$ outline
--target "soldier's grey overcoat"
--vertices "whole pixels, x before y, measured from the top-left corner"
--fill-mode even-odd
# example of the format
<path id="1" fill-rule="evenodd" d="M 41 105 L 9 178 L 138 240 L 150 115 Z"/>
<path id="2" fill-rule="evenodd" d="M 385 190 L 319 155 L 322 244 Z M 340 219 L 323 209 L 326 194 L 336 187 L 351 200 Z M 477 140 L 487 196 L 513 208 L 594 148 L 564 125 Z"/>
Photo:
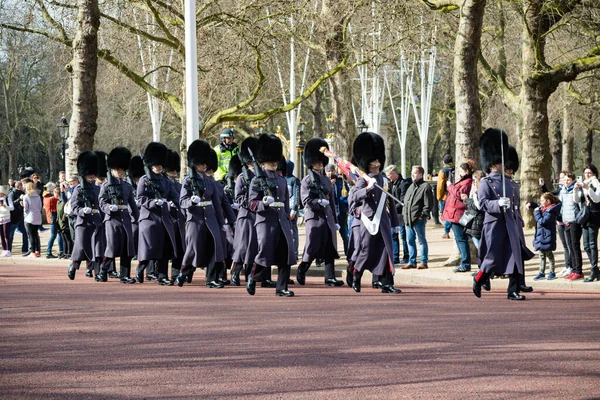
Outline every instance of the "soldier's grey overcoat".
<path id="1" fill-rule="evenodd" d="M 137 219 L 139 215 L 139 211 L 135 201 L 133 189 L 127 182 L 112 178 L 120 185 L 121 191 L 120 205 L 130 206 L 126 207 L 122 210 L 110 211 L 111 200 L 108 195 L 108 181 L 105 181 L 100 188 L 99 195 L 99 203 L 101 211 L 104 213 L 103 223 L 104 227 L 104 234 L 106 241 L 106 246 L 104 252 L 104 256 L 110 258 L 115 258 L 124 255 L 132 257 L 135 255 L 135 245 L 131 220 L 132 218 Z M 129 210 L 131 208 L 131 215 Z"/>

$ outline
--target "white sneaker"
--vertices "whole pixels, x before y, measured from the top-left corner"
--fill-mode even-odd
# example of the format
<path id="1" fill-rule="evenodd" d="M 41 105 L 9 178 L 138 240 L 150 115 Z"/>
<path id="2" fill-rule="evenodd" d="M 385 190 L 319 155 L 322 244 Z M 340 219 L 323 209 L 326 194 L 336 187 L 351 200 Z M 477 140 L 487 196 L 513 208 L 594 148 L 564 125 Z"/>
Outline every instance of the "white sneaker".
<path id="1" fill-rule="evenodd" d="M 11 251 L 6 251 L 6 253 L 5 257 L 11 257 L 12 256 Z"/>
<path id="2" fill-rule="evenodd" d="M 563 273 L 563 271 L 562 270 L 560 276 L 563 277 L 565 277 L 571 274 L 572 273 L 572 269 L 570 268 L 565 268 Z"/>
<path id="3" fill-rule="evenodd" d="M 5 250 L 4 252 L 3 250 L 1 254 L 0 252 L 0 257 L 7 257 L 7 251 Z"/>

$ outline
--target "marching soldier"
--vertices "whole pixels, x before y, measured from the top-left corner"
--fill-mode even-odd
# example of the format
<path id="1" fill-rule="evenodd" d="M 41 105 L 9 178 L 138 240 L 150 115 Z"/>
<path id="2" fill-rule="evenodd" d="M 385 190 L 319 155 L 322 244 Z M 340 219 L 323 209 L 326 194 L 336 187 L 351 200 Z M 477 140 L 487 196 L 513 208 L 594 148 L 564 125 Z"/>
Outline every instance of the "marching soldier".
<path id="1" fill-rule="evenodd" d="M 133 188 L 125 180 L 125 172 L 129 167 L 132 152 L 123 147 L 117 147 L 110 152 L 107 159 L 108 173 L 108 179 L 100 186 L 99 199 L 100 208 L 104 214 L 103 220 L 106 243 L 102 268 L 101 276 L 106 275 L 107 271 L 115 270 L 115 258 L 120 256 L 120 282 L 126 284 L 137 282 L 130 277 L 132 257 L 136 254 L 131 219 L 137 220 L 139 213 L 135 200 Z"/>
<path id="2" fill-rule="evenodd" d="M 481 297 L 481 289 L 490 290 L 489 280 L 492 275 L 509 275 L 508 300 L 525 300 L 525 296 L 519 292 L 530 292 L 534 289 L 525 285 L 524 274 L 524 261 L 531 259 L 535 255 L 526 247 L 523 229 L 524 224 L 520 212 L 520 189 L 518 184 L 512 180 L 512 174 L 518 169 L 519 163 L 516 150 L 509 145 L 506 133 L 502 130 L 490 128 L 485 131 L 481 137 L 479 146 L 482 169 L 489 174 L 479 182 L 478 194 L 480 208 L 485 214 L 479 251 L 479 271 L 474 278 L 473 291 L 476 297 Z M 502 172 L 504 168 L 505 178 L 503 183 Z"/>
<path id="3" fill-rule="evenodd" d="M 379 276 L 382 283 L 382 293 L 398 293 L 402 292 L 394 287 L 394 278 L 393 249 L 391 233 L 392 227 L 398 227 L 398 217 L 395 207 L 384 191 L 374 186 L 377 184 L 386 189 L 388 185 L 387 180 L 381 173 L 385 160 L 385 148 L 383 140 L 379 135 L 369 132 L 363 132 L 356 138 L 353 148 L 354 158 L 359 168 L 368 173 L 368 179 L 362 178 L 358 179 L 349 198 L 351 209 L 356 210 L 353 225 L 354 246 L 352 258 L 354 269 L 352 287 L 356 293 L 361 291 L 360 281 L 364 270 L 366 269 Z"/>
<path id="4" fill-rule="evenodd" d="M 140 178 L 144 175 L 144 171 L 142 158 L 138 155 L 132 157 L 128 171 L 129 183 L 132 188 L 136 202 L 138 212 L 136 216 L 132 214 L 131 217 L 134 251 L 134 259 L 137 259 L 138 250 L 139 228 L 138 223 L 140 203 L 135 195 L 137 190 L 137 185 Z"/>
<path id="5" fill-rule="evenodd" d="M 308 168 L 307 174 L 302 181 L 300 190 L 305 212 L 306 241 L 301 263 L 297 270 L 297 280 L 300 285 L 305 285 L 305 275 L 313 261 L 318 258 L 325 260 L 325 285 L 330 286 L 342 286 L 344 282 L 336 279 L 335 274 L 334 262 L 339 256 L 337 249 L 337 231 L 339 227 L 335 210 L 335 199 L 330 179 L 324 173 L 324 168 L 330 160 L 319 149 L 323 147 L 329 148 L 325 140 L 318 138 L 313 138 L 306 143 L 304 155 L 305 164 Z"/>
<path id="6" fill-rule="evenodd" d="M 171 280 L 173 280 L 179 275 L 182 265 L 182 261 L 185 251 L 184 247 L 185 241 L 185 215 L 180 205 L 170 202 L 169 209 L 175 230 L 176 245 L 177 251 L 177 256 L 171 262 Z M 181 168 L 180 163 L 181 160 L 179 155 L 176 151 L 169 149 L 167 155 L 167 159 L 165 169 L 165 175 L 168 179 L 169 183 L 172 187 L 174 192 L 180 194 L 182 185 L 178 181 Z M 188 283 L 191 283 L 192 273 L 188 277 Z M 162 260 L 161 263 L 168 263 L 168 260 Z M 164 268 L 167 269 L 166 265 Z"/>
<path id="7" fill-rule="evenodd" d="M 218 281 L 218 275 L 221 268 L 223 268 L 224 257 L 222 245 L 221 231 L 225 226 L 218 197 L 216 184 L 214 180 L 206 178 L 205 174 L 210 161 L 212 150 L 207 142 L 203 140 L 196 140 L 188 147 L 188 164 L 190 171 L 182 187 L 180 199 L 180 205 L 186 212 L 186 236 L 185 247 L 186 251 L 182 263 L 183 267 L 175 282 L 181 287 L 191 269 L 201 267 L 206 268 L 206 288 L 223 288 L 224 284 Z M 214 256 L 214 263 L 210 262 Z"/>
<path id="8" fill-rule="evenodd" d="M 80 154 L 77 161 L 77 167 L 80 178 L 80 183 L 74 190 L 72 194 L 71 201 L 72 213 L 76 216 L 75 229 L 76 234 L 71 259 L 71 263 L 68 273 L 69 279 L 74 280 L 76 272 L 79 268 L 80 264 L 83 260 L 87 261 L 89 270 L 89 264 L 98 257 L 102 257 L 102 254 L 95 254 L 97 237 L 101 232 L 99 228 L 102 226 L 102 220 L 99 209 L 98 202 L 99 188 L 94 184 L 98 170 L 98 156 L 93 151 L 87 151 Z M 102 276 L 102 280 L 106 281 L 106 276 Z"/>
<path id="9" fill-rule="evenodd" d="M 296 263 L 289 219 L 289 197 L 286 180 L 275 172 L 282 155 L 282 142 L 274 135 L 263 134 L 258 139 L 256 155 L 256 160 L 260 165 L 261 169 L 255 168 L 256 175 L 252 180 L 248 198 L 251 211 L 256 212 L 256 219 L 255 226 L 258 249 L 251 272 L 246 285 L 247 292 L 251 295 L 255 295 L 255 278 L 266 268 L 277 265 L 279 270 L 276 288 L 276 295 L 288 297 L 294 296 L 293 292 L 287 289 L 291 265 Z"/>
<path id="10" fill-rule="evenodd" d="M 179 198 L 173 187 L 162 173 L 167 160 L 167 148 L 163 143 L 151 142 L 146 148 L 143 159 L 145 166 L 145 175 L 138 181 L 137 192 L 138 201 L 141 205 L 139 219 L 139 236 L 138 259 L 139 263 L 136 273 L 136 280 L 142 284 L 144 280 L 144 271 L 152 260 L 155 264 L 158 268 L 158 285 L 170 286 L 174 283 L 168 279 L 167 268 L 166 264 L 157 262 L 163 259 L 167 260 L 177 258 L 177 252 L 175 230 L 169 211 L 169 202 L 179 205 Z"/>

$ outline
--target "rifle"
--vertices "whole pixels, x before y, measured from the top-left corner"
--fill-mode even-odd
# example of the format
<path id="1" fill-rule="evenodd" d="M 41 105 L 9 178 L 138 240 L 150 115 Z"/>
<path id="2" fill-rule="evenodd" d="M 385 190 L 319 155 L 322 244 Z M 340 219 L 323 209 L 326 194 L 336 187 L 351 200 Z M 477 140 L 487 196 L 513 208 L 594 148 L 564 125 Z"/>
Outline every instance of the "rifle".
<path id="1" fill-rule="evenodd" d="M 235 199 L 235 182 L 234 177 L 228 174 L 225 176 L 225 180 L 224 191 L 231 203 L 233 203 Z"/>
<path id="2" fill-rule="evenodd" d="M 198 173 L 193 166 L 188 166 L 188 172 L 190 179 L 190 183 L 192 194 L 201 198 L 202 198 L 206 189 L 205 185 L 203 180 L 199 179 Z"/>
<path id="3" fill-rule="evenodd" d="M 158 183 L 156 179 L 153 179 L 150 170 L 148 166 L 144 163 L 144 169 L 145 175 L 147 178 L 147 182 L 146 180 L 145 185 L 152 197 L 156 200 L 162 200 L 161 188 L 159 183 Z"/>
<path id="4" fill-rule="evenodd" d="M 277 187 L 276 181 L 272 179 L 267 177 L 263 169 L 259 165 L 256 160 L 251 149 L 248 147 L 249 154 L 252 160 L 253 165 L 255 170 L 255 178 L 258 185 L 256 189 L 263 192 L 267 196 L 274 197 L 272 193 Z"/>
<path id="5" fill-rule="evenodd" d="M 309 191 L 320 199 L 328 199 L 329 194 L 329 190 L 325 186 L 321 184 L 320 180 L 317 175 L 313 170 L 309 169 L 308 172 L 310 184 L 309 182 Z"/>
<path id="6" fill-rule="evenodd" d="M 85 177 L 82 176 L 82 180 L 80 184 L 79 185 L 79 189 L 78 193 L 79 201 L 83 203 L 85 208 L 86 207 L 91 209 L 92 207 L 91 202 L 88 195 L 87 194 L 87 189 L 86 185 L 88 185 L 87 181 L 86 181 Z"/>
<path id="7" fill-rule="evenodd" d="M 123 205 L 123 197 L 122 188 L 119 182 L 115 182 L 115 180 L 107 163 L 107 184 L 108 182 L 107 191 L 105 194 L 106 197 L 112 205 Z"/>

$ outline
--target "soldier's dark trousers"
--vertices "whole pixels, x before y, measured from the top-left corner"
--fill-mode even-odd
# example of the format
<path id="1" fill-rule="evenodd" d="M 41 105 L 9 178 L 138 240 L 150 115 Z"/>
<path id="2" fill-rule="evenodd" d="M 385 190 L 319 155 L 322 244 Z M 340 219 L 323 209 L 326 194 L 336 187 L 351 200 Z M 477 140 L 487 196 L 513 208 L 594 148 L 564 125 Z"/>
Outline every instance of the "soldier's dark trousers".
<path id="1" fill-rule="evenodd" d="M 132 257 L 123 254 L 120 258 L 120 264 L 119 262 L 120 270 L 120 278 L 130 278 L 131 270 L 131 263 Z M 108 272 L 116 270 L 115 263 L 116 265 L 115 258 L 104 257 L 103 269 Z"/>
<path id="2" fill-rule="evenodd" d="M 290 277 L 291 265 L 278 265 L 278 277 L 276 287 L 276 291 L 284 290 L 288 290 L 288 281 Z M 266 269 L 271 269 L 270 266 L 266 267 L 255 263 L 252 269 L 251 274 L 256 282 L 257 281 L 256 277 L 264 276 L 263 274 Z"/>
<path id="3" fill-rule="evenodd" d="M 507 292 L 510 293 L 519 293 L 520 291 L 520 286 L 525 284 L 524 283 L 524 275 L 521 274 L 517 272 L 514 273 L 509 275 L 509 282 Z"/>
<path id="4" fill-rule="evenodd" d="M 335 269 L 334 265 L 335 261 L 335 250 L 330 235 L 328 235 L 326 240 L 323 244 L 322 249 L 325 249 L 318 255 L 317 259 L 321 259 L 324 260 L 325 268 L 325 279 L 335 279 Z M 307 262 L 303 262 L 297 267 L 306 273 L 309 269 L 314 259 L 311 259 Z"/>

